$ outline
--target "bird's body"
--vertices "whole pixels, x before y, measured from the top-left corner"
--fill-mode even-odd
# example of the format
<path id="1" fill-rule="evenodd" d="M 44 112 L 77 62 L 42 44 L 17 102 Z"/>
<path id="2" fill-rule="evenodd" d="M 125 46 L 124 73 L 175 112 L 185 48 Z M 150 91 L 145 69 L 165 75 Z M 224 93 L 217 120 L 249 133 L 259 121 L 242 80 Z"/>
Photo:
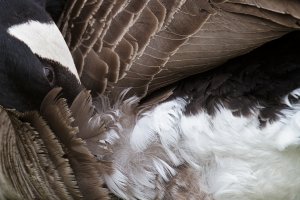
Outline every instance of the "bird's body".
<path id="1" fill-rule="evenodd" d="M 176 199 L 180 197 L 191 199 L 198 199 L 233 200 L 260 200 L 269 199 L 280 200 L 284 199 L 293 200 L 299 199 L 300 183 L 299 175 L 300 169 L 299 147 L 300 143 L 300 126 L 299 122 L 300 118 L 299 104 L 294 104 L 288 108 L 281 110 L 282 115 L 278 121 L 268 124 L 264 127 L 260 127 L 259 114 L 260 108 L 254 108 L 249 116 L 235 116 L 232 111 L 220 105 L 218 109 L 213 116 L 204 111 L 190 116 L 185 114 L 185 108 L 188 104 L 184 98 L 178 98 L 171 101 L 158 105 L 150 111 L 144 113 L 132 129 L 125 126 L 117 130 L 119 138 L 116 136 L 114 128 L 108 133 L 109 137 L 108 142 L 112 144 L 115 156 L 112 157 L 114 172 L 111 176 L 106 176 L 106 182 L 111 190 L 124 199 Z M 295 94 L 299 95 L 299 90 Z"/>
<path id="2" fill-rule="evenodd" d="M 6 167 L 4 162 L 0 162 L 0 182 L 8 182 L 8 187 L 0 190 L 0 196 L 10 188 L 16 188 L 17 196 L 45 199 L 49 193 L 56 197 L 95 199 L 108 198 L 106 188 L 123 199 L 184 199 L 207 200 L 300 200 L 300 160 L 299 153 L 300 103 L 300 59 L 298 55 L 299 33 L 292 34 L 276 46 L 264 47 L 261 51 L 228 63 L 214 70 L 203 72 L 224 62 L 230 58 L 243 54 L 267 42 L 299 28 L 299 2 L 292 1 L 286 5 L 278 1 L 263 2 L 210 0 L 202 1 L 177 0 L 171 1 L 158 0 L 136 1 L 129 0 L 93 1 L 51 0 L 0 0 L 0 105 L 22 111 L 41 109 L 39 113 L 14 114 L 0 109 L 6 132 L 1 139 L 0 155 L 9 161 L 13 167 Z M 59 98 L 59 89 L 50 90 L 60 86 L 67 101 L 71 103 L 82 87 L 79 79 L 92 92 L 97 110 L 94 110 L 89 92 L 83 92 L 75 99 L 70 109 L 63 99 Z M 27 156 L 18 165 L 6 155 L 20 158 Z M 37 177 L 23 176 L 24 171 L 36 172 Z M 22 154 L 23 145 L 32 150 Z M 158 88 L 168 85 L 168 89 L 156 92 Z M 200 72 L 204 73 L 186 79 L 182 79 Z M 113 99 L 121 94 L 120 102 Z M 6 144 L 11 144 L 12 149 L 7 150 Z M 34 185 L 25 183 L 37 180 Z M 56 27 L 54 21 L 59 24 L 60 30 Z M 12 135 L 13 140 L 6 141 Z M 99 92 L 103 95 L 98 99 Z M 33 143 L 36 148 L 30 148 Z"/>
<path id="3" fill-rule="evenodd" d="M 107 134 L 106 142 L 110 144 L 114 154 L 111 158 L 116 172 L 105 177 L 110 189 L 120 196 L 126 199 L 177 199 L 181 198 L 196 199 L 233 200 L 264 200 L 268 199 L 281 200 L 296 200 L 300 198 L 300 134 L 300 58 L 298 54 L 299 32 L 284 39 L 280 42 L 265 46 L 260 50 L 226 64 L 217 69 L 187 79 L 176 85 L 174 92 L 167 100 L 144 111 L 139 112 L 137 116 L 131 116 L 132 110 L 128 112 L 132 99 L 125 103 L 121 109 L 113 112 L 115 117 L 114 122 Z"/>

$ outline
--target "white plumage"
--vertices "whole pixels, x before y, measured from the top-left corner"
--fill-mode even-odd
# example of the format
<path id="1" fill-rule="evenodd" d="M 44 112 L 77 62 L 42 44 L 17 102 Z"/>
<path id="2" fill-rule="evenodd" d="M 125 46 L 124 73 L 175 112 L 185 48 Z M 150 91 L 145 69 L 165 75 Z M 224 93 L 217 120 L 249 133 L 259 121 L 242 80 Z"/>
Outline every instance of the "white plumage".
<path id="1" fill-rule="evenodd" d="M 199 199 L 199 195 L 204 194 L 207 199 L 222 200 L 269 200 L 280 200 L 284 199 L 295 200 L 300 199 L 300 156 L 300 104 L 289 103 L 291 107 L 283 110 L 279 121 L 271 123 L 267 122 L 266 127 L 260 127 L 257 113 L 262 107 L 258 104 L 249 117 L 234 116 L 231 111 L 219 105 L 216 114 L 212 116 L 203 111 L 195 115 L 186 116 L 183 112 L 184 108 L 187 103 L 183 98 L 178 98 L 156 106 L 137 117 L 128 113 L 133 113 L 134 105 L 130 111 L 131 104 L 135 102 L 134 97 L 119 107 L 114 116 L 114 122 L 107 134 L 119 135 L 113 140 L 109 137 L 107 141 L 110 145 L 114 153 L 111 159 L 114 163 L 114 174 L 105 176 L 106 182 L 110 189 L 124 199 L 159 199 L 183 191 L 171 191 L 172 184 L 181 185 L 188 189 L 184 195 L 190 199 Z M 185 176 L 193 175 L 188 179 L 181 179 L 180 171 L 183 167 Z M 299 89 L 290 93 L 295 95 Z M 132 128 L 129 124 L 135 124 Z"/>
<path id="2" fill-rule="evenodd" d="M 31 50 L 32 52 L 36 54 L 42 58 L 57 62 L 70 71 L 78 80 L 80 82 L 79 76 L 77 71 L 71 54 L 65 41 L 58 28 L 54 22 L 43 23 L 38 21 L 31 20 L 24 23 L 14 25 L 8 28 L 7 32 L 14 37 L 25 43 Z"/>
<path id="3" fill-rule="evenodd" d="M 41 87 L 34 89 L 39 81 L 45 86 L 44 94 L 57 85 L 64 88 L 69 106 L 59 97 L 58 91 L 48 94 L 42 104 L 42 114 L 53 131 L 60 140 L 63 151 L 57 157 L 68 160 L 75 176 L 68 179 L 64 173 L 52 182 L 60 184 L 70 198 L 100 199 L 109 198 L 105 186 L 113 193 L 124 199 L 264 200 L 300 200 L 300 147 L 300 107 L 299 100 L 300 92 L 298 78 L 300 62 L 294 50 L 288 53 L 284 52 L 285 41 L 279 47 L 255 53 L 248 60 L 243 58 L 234 63 L 230 62 L 218 69 L 204 72 L 223 63 L 229 59 L 246 53 L 265 43 L 299 28 L 297 11 L 299 6 L 295 1 L 286 5 L 274 0 L 268 4 L 248 1 L 188 1 L 184 0 L 110 1 L 25 1 L 25 6 L 16 1 L 3 1 L 24 16 L 8 16 L 4 30 L 9 45 L 5 44 L 12 53 L 10 57 L 3 59 L 4 72 L 13 71 L 13 76 L 4 75 L 10 81 L 14 76 L 21 89 L 13 92 L 17 98 L 7 97 L 7 91 L 13 91 L 15 84 L 10 88 L 3 85 L 2 96 L 9 101 L 2 104 L 25 111 L 39 107 L 43 94 L 34 106 L 26 106 L 29 98 L 11 105 L 10 99 L 18 99 L 24 86 L 28 85 L 29 97 L 35 97 Z M 100 93 L 105 97 L 93 99 L 99 112 L 94 112 L 89 93 L 83 92 L 70 104 L 81 88 L 79 78 L 87 89 L 91 89 L 93 97 Z M 46 164 L 41 171 L 48 173 L 43 182 L 53 179 L 52 170 L 56 172 L 56 164 L 51 167 Z M 32 193 L 36 188 L 32 186 L 24 194 L 30 193 L 37 198 L 47 197 L 51 192 Z M 14 65 L 20 56 L 27 55 L 29 59 Z M 61 31 L 56 26 L 45 11 L 55 19 Z M 112 98 L 124 91 L 117 102 Z M 54 183 L 53 195 L 59 194 Z M 21 50 L 19 55 L 14 51 L 17 46 Z M 24 80 L 19 80 L 27 70 Z M 64 183 L 70 179 L 74 184 Z M 33 77 L 31 72 L 40 72 Z M 30 9 L 23 12 L 23 6 Z M 35 150 L 38 155 L 44 151 Z M 3 7 L 2 12 L 10 10 Z M 46 122 L 40 121 L 46 128 Z"/>

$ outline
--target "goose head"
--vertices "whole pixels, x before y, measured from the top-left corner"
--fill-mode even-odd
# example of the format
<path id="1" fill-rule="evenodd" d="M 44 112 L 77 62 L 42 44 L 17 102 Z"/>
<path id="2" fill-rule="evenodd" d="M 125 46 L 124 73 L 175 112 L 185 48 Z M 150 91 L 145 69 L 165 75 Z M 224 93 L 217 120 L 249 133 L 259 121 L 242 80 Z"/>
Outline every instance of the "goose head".
<path id="1" fill-rule="evenodd" d="M 26 0 L 22 1 L 14 0 L 6 0 L 1 2 L 0 27 L 0 82 L 0 104 L 8 108 L 15 108 L 20 111 L 34 110 L 38 108 L 44 96 L 54 87 L 62 87 L 64 96 L 68 101 L 72 101 L 81 89 L 81 85 L 72 56 L 59 30 L 45 10 L 46 1 L 40 0 Z"/>

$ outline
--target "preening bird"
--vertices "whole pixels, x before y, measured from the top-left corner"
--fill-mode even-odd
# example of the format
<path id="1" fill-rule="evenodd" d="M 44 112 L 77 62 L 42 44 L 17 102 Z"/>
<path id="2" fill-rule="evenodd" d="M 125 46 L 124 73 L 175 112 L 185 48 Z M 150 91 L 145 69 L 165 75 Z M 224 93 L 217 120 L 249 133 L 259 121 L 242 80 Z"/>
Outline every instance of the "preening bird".
<path id="1" fill-rule="evenodd" d="M 300 5 L 298 1 L 206 0 L 90 0 L 84 1 L 32 0 L 21 1 L 1 1 L 1 24 L 3 28 L 3 46 L 1 56 L 3 63 L 0 75 L 5 78 L 1 87 L 1 105 L 21 111 L 41 110 L 23 113 L 0 109 L 1 125 L 0 157 L 8 163 L 0 162 L 0 183 L 7 186 L 0 189 L 0 198 L 77 199 L 106 199 L 110 192 L 123 199 L 154 199 L 251 200 L 255 199 L 294 200 L 300 199 L 299 121 L 299 89 L 300 61 L 298 56 L 299 32 L 289 33 L 299 29 L 299 15 Z M 242 57 L 226 62 L 230 59 L 247 53 L 256 50 Z M 91 94 L 84 90 L 79 93 L 82 84 Z M 260 48 L 255 48 L 272 41 Z"/>
<path id="2" fill-rule="evenodd" d="M 60 87 L 64 88 L 64 93 L 67 99 L 72 100 L 79 93 L 81 86 L 78 74 L 70 52 L 58 28 L 50 16 L 45 10 L 45 5 L 46 1 L 40 0 L 26 0 L 22 1 L 14 0 L 2 0 L 0 6 L 1 12 L 0 16 L 1 22 L 1 37 L 0 78 L 1 82 L 0 91 L 0 104 L 5 107 L 18 109 L 20 111 L 34 110 L 38 109 L 45 95 L 54 87 Z"/>

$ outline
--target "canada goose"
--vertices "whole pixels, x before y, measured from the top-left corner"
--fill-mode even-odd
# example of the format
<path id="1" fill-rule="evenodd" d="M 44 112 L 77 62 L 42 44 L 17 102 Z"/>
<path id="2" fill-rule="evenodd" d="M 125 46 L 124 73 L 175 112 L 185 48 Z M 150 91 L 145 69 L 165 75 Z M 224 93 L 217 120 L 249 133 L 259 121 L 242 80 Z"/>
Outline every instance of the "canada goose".
<path id="1" fill-rule="evenodd" d="M 266 42 L 277 38 L 295 29 L 299 29 L 299 3 L 291 1 L 289 5 L 272 1 L 258 3 L 251 1 L 112 1 L 102 2 L 95 0 L 93 6 L 74 2 L 67 4 L 64 14 L 58 23 L 75 60 L 83 84 L 88 88 L 108 96 L 111 103 L 111 109 L 104 96 L 94 100 L 99 104 L 98 119 L 107 126 L 106 137 L 101 136 L 86 140 L 87 144 L 92 152 L 97 155 L 97 145 L 101 146 L 107 144 L 107 149 L 112 149 L 113 155 L 105 158 L 112 161 L 113 174 L 104 174 L 105 183 L 112 192 L 125 199 L 287 199 L 299 199 L 298 165 L 297 150 L 293 150 L 293 142 L 297 142 L 297 136 L 292 138 L 297 127 L 286 137 L 275 130 L 283 127 L 290 128 L 287 121 L 292 118 L 281 118 L 283 122 L 270 118 L 269 114 L 275 115 L 275 111 L 254 106 L 245 94 L 236 93 L 246 102 L 234 102 L 235 78 L 238 82 L 240 68 L 226 67 L 224 71 L 212 71 L 213 80 L 209 80 L 209 73 L 198 76 L 193 80 L 177 85 L 162 96 L 162 103 L 145 101 L 145 105 L 139 105 L 139 99 L 132 95 L 143 97 L 159 88 L 223 63 L 230 58 L 246 53 Z M 270 98 L 276 98 L 276 105 L 270 102 L 274 108 L 278 106 L 281 112 L 287 112 L 294 107 L 289 101 L 281 104 L 282 98 L 300 85 L 296 83 L 293 87 L 286 86 L 280 95 L 270 90 Z M 203 96 L 207 93 L 221 92 L 232 97 L 231 102 L 225 102 L 229 107 L 215 109 L 214 96 Z M 245 135 L 246 139 L 253 140 L 250 144 L 242 136 L 247 122 L 254 135 Z M 122 103 L 112 100 L 121 94 L 130 97 Z M 275 81 L 276 77 L 268 67 L 264 73 Z M 260 99 L 257 93 L 252 98 L 260 103 L 264 106 L 264 98 Z M 256 74 L 265 66 L 270 66 L 270 60 L 255 71 Z M 267 136 L 253 137 L 268 131 L 272 132 Z M 261 81 L 265 77 L 253 77 L 253 81 Z M 298 70 L 288 68 L 290 76 Z M 254 111 L 242 108 L 253 105 Z M 132 87 L 126 94 L 122 93 L 127 87 Z M 231 70 L 237 70 L 231 78 Z M 251 62 L 245 65 L 251 69 Z M 231 120 L 237 126 L 230 126 Z M 269 164 L 275 167 L 269 171 Z M 257 92 L 269 92 L 259 89 Z M 251 87 L 251 80 L 246 79 Z M 237 112 L 232 114 L 230 108 Z M 270 142 L 262 143 L 269 138 Z M 236 133 L 225 137 L 231 132 Z M 272 178 L 278 179 L 272 183 Z M 100 161 L 102 156 L 98 154 Z"/>
<path id="2" fill-rule="evenodd" d="M 83 84 L 88 88 L 108 96 L 108 101 L 103 97 L 94 101 L 99 104 L 98 119 L 107 126 L 106 137 L 101 136 L 86 140 L 88 146 L 95 156 L 99 146 L 107 144 L 107 149 L 112 149 L 113 155 L 105 159 L 111 160 L 114 174 L 104 174 L 105 183 L 112 192 L 125 199 L 269 199 L 297 199 L 299 188 L 297 176 L 298 160 L 276 164 L 275 160 L 289 160 L 289 157 L 279 156 L 286 153 L 289 146 L 284 137 L 278 134 L 277 144 L 263 152 L 253 150 L 241 136 L 224 138 L 219 130 L 237 133 L 238 127 L 231 127 L 226 119 L 221 118 L 224 112 L 230 120 L 239 120 L 241 133 L 245 123 L 254 123 L 253 132 L 258 133 L 260 129 L 256 123 L 258 119 L 270 130 L 267 112 L 275 112 L 266 109 L 260 117 L 242 107 L 253 106 L 250 102 L 246 105 L 230 103 L 223 111 L 214 110 L 215 104 L 212 96 L 205 97 L 206 92 L 217 92 L 223 88 L 226 95 L 235 95 L 225 90 L 230 87 L 230 66 L 227 72 L 210 72 L 216 74 L 213 84 L 200 76 L 191 81 L 170 88 L 157 97 L 154 92 L 154 101 L 150 98 L 150 104 L 146 99 L 144 105 L 138 103 L 139 99 L 163 86 L 168 85 L 191 75 L 199 73 L 221 64 L 230 58 L 246 53 L 268 41 L 278 38 L 291 31 L 299 28 L 299 2 L 293 1 L 286 3 L 275 1 L 175 1 L 95 1 L 87 3 L 68 2 L 58 24 L 72 53 Z M 249 153 L 249 157 L 237 158 L 225 145 L 232 147 L 233 151 Z M 203 114 L 203 128 L 206 132 L 201 133 L 201 122 L 196 114 L 206 108 L 208 115 Z M 280 98 L 300 86 L 296 84 L 295 88 L 285 87 Z M 272 173 L 281 174 L 276 176 L 278 182 L 270 183 L 266 186 Z M 274 162 L 274 171 L 266 173 L 268 162 Z M 252 162 L 243 162 L 243 159 L 249 159 L 257 155 L 259 159 Z M 112 100 L 121 95 L 126 99 L 123 103 Z M 245 148 L 244 152 L 233 142 L 241 143 Z M 293 173 L 294 181 L 289 183 L 289 173 Z M 270 157 L 258 156 L 259 153 L 269 153 Z M 233 116 L 226 108 L 237 110 Z M 262 171 L 256 170 L 258 165 L 262 166 Z M 264 179 L 256 180 L 264 175 L 269 176 Z M 277 167 L 288 171 L 276 171 Z M 129 92 L 121 93 L 130 86 Z M 260 76 L 252 81 L 261 81 Z M 218 133 L 219 140 L 213 137 Z M 211 116 L 214 112 L 219 118 Z M 272 155 L 273 147 L 277 152 Z M 276 76 L 270 72 L 267 76 Z M 274 121 L 274 126 L 281 126 Z M 265 137 L 256 139 L 263 141 Z M 251 101 L 245 97 L 245 102 Z M 210 74 L 204 73 L 204 77 Z M 100 161 L 102 156 L 98 154 Z M 248 118 L 243 115 L 248 114 Z"/>
<path id="3" fill-rule="evenodd" d="M 189 123 L 196 123 L 195 130 L 199 124 L 197 120 L 189 119 L 183 111 L 187 104 L 194 105 L 192 100 L 201 100 L 201 93 L 199 97 L 188 90 L 181 93 L 180 88 L 193 83 L 193 79 L 173 86 L 160 96 L 153 93 L 154 97 L 140 105 L 138 101 L 144 96 L 162 86 L 167 85 L 220 64 L 230 58 L 247 52 L 261 44 L 279 37 L 299 27 L 298 20 L 299 3 L 292 1 L 287 4 L 276 1 L 227 1 L 158 1 L 153 0 L 143 1 L 94 1 L 68 1 L 58 23 L 70 49 L 82 82 L 88 88 L 92 90 L 98 112 L 94 115 L 81 115 L 84 102 L 79 103 L 68 111 L 67 105 L 56 99 L 57 92 L 52 91 L 42 104 L 42 108 L 49 107 L 50 116 L 42 109 L 41 114 L 64 146 L 70 141 L 62 138 L 70 132 L 74 133 L 76 128 L 65 129 L 66 134 L 60 134 L 60 126 L 55 116 L 70 119 L 73 115 L 75 122 L 65 120 L 70 127 L 78 126 L 80 131 L 75 134 L 83 139 L 94 158 L 84 149 L 87 159 L 71 160 L 77 157 L 68 151 L 75 149 L 75 153 L 82 152 L 82 148 L 75 148 L 71 145 L 66 148 L 74 168 L 87 163 L 94 167 L 81 168 L 75 175 L 80 191 L 84 198 L 105 198 L 106 194 L 101 188 L 101 176 L 111 192 L 125 199 L 155 199 L 253 199 L 251 195 L 257 195 L 258 200 L 263 195 L 273 195 L 275 189 L 283 193 L 276 193 L 274 198 L 297 199 L 297 186 L 296 165 L 288 165 L 284 162 L 278 167 L 286 167 L 288 173 L 291 168 L 295 182 L 281 190 L 277 188 L 286 182 L 280 180 L 272 185 L 264 185 L 258 192 L 248 181 L 243 185 L 227 182 L 238 180 L 234 175 L 218 170 L 219 164 L 226 169 L 241 173 L 255 179 L 255 175 L 244 173 L 248 164 L 235 166 L 229 164 L 240 160 L 223 159 L 216 154 L 215 159 L 220 158 L 219 163 L 208 162 L 207 168 L 200 168 L 210 159 L 209 150 L 198 156 L 198 142 L 210 141 L 199 138 L 206 135 L 189 135 L 177 128 L 181 126 L 189 130 Z M 230 83 L 231 79 L 217 69 L 202 76 L 213 74 L 217 75 L 217 84 L 215 90 Z M 296 151 L 280 143 L 285 138 L 278 137 L 277 155 Z M 228 127 L 215 127 L 213 116 L 207 116 L 206 125 L 212 125 L 206 129 L 217 134 L 217 128 L 230 128 Z M 113 170 L 104 170 L 95 162 L 95 158 L 100 162 L 111 163 Z M 221 178 L 219 185 L 207 176 L 211 169 L 216 178 Z M 292 110 L 296 99 L 288 97 L 285 102 Z M 88 127 L 101 130 L 89 135 L 83 130 Z M 265 118 L 260 118 L 264 129 L 268 125 Z M 282 169 L 276 177 L 287 178 Z M 289 161 L 288 157 L 273 157 L 277 159 Z M 58 106 L 52 113 L 51 102 Z M 239 119 L 243 119 L 243 112 L 237 112 Z M 19 116 L 33 124 L 31 118 Z M 231 72 L 231 67 L 225 67 L 224 72 Z M 99 170 L 99 182 L 94 178 L 98 178 L 95 169 Z M 32 193 L 36 198 L 41 197 L 39 193 Z M 50 13 L 54 13 L 51 6 L 47 8 Z M 80 119 L 84 116 L 88 116 L 92 119 Z M 186 117 L 187 126 L 182 126 Z M 257 157 L 267 161 L 263 155 Z M 230 188 L 230 186 L 241 186 L 241 188 Z M 253 113 L 253 120 L 259 118 Z M 105 94 L 97 98 L 97 93 Z M 296 90 L 291 96 L 297 96 Z M 228 113 L 228 117 L 237 117 Z M 158 120 L 164 123 L 162 128 Z M 244 142 L 240 137 L 236 141 Z M 87 175 L 81 179 L 81 173 Z M 199 176 L 202 181 L 199 188 Z M 87 94 L 83 99 L 90 99 Z M 92 185 L 85 184 L 92 180 Z M 200 76 L 200 81 L 206 79 Z M 159 125 L 154 128 L 149 125 Z M 245 37 L 237 38 L 240 34 Z M 185 97 L 186 92 L 191 96 Z M 30 185 L 28 192 L 33 189 Z M 115 96 L 120 98 L 114 101 Z M 131 87 L 129 91 L 124 89 Z"/>
<path id="4" fill-rule="evenodd" d="M 102 188 L 102 181 L 98 176 L 100 171 L 96 168 L 102 169 L 88 150 L 83 141 L 76 136 L 80 133 L 78 129 L 79 123 L 74 122 L 67 105 L 77 105 L 71 109 L 75 114 L 77 109 L 81 110 L 76 116 L 80 117 L 82 110 L 85 118 L 89 116 L 89 112 L 84 112 L 91 109 L 88 102 L 87 92 L 82 92 L 77 96 L 82 88 L 71 54 L 59 30 L 45 9 L 55 16 L 51 11 L 58 1 L 30 0 L 19 1 L 11 0 L 0 1 L 1 46 L 0 61 L 0 79 L 1 83 L 0 90 L 0 144 L 0 155 L 1 159 L 0 166 L 0 199 L 79 199 L 83 197 L 87 198 L 106 199 L 107 191 Z M 62 101 L 59 96 L 67 98 Z M 61 93 L 57 87 L 63 88 Z M 85 104 L 82 109 L 82 99 Z"/>
<path id="5" fill-rule="evenodd" d="M 64 88 L 64 95 L 71 101 L 79 92 L 81 87 L 79 77 L 74 64 L 72 57 L 64 40 L 59 30 L 45 10 L 45 1 L 41 0 L 26 0 L 22 1 L 14 0 L 2 0 L 0 6 L 1 12 L 0 16 L 1 20 L 1 38 L 0 77 L 1 82 L 0 91 L 0 104 L 5 107 L 18 109 L 20 111 L 25 111 L 38 109 L 43 98 L 49 92 L 51 88 L 58 87 Z"/>

